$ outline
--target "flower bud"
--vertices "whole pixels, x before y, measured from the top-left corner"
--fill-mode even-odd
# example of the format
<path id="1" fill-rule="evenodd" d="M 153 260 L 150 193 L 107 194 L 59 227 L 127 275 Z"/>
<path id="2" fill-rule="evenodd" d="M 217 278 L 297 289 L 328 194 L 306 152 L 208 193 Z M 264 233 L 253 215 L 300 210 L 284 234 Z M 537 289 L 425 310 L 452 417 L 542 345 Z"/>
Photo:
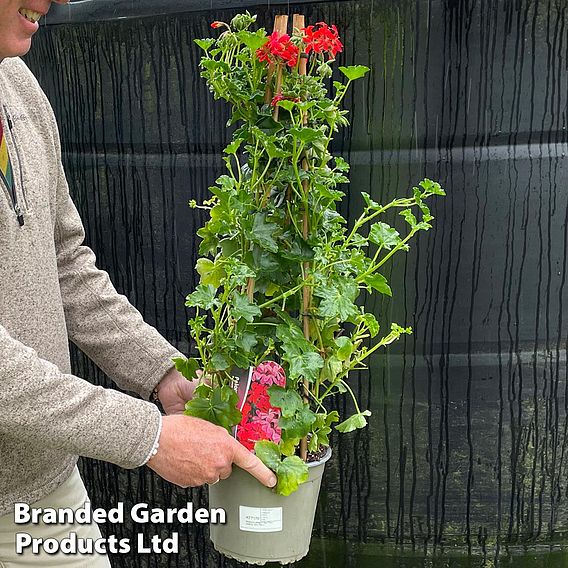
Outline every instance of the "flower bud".
<path id="1" fill-rule="evenodd" d="M 256 21 L 256 16 L 252 16 L 248 11 L 245 13 L 236 15 L 231 21 L 231 26 L 234 30 L 239 31 L 249 29 L 250 25 Z"/>
<path id="2" fill-rule="evenodd" d="M 331 66 L 326 63 L 322 63 L 317 69 L 317 73 L 323 77 L 326 78 L 331 77 L 333 73 Z"/>

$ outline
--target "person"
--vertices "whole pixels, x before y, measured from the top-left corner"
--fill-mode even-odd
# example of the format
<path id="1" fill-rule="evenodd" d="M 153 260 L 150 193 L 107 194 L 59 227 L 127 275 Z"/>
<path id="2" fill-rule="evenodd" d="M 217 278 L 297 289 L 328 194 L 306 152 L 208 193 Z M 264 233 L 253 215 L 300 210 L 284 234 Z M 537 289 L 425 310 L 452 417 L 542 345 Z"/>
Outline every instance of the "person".
<path id="1" fill-rule="evenodd" d="M 97 268 L 94 252 L 83 244 L 84 230 L 70 195 L 61 161 L 61 152 L 56 120 L 47 98 L 21 58 L 29 50 L 41 16 L 47 13 L 53 0 L 0 0 L 0 566 L 7 568 L 25 566 L 110 566 L 106 555 L 91 556 L 15 554 L 15 533 L 23 528 L 13 522 L 15 503 L 27 503 L 36 508 L 80 507 L 88 500 L 77 466 L 78 455 L 103 460 L 131 469 L 145 464 L 163 478 L 182 487 L 213 483 L 230 475 L 233 463 L 245 469 L 270 488 L 277 482 L 273 473 L 222 428 L 182 413 L 195 385 L 176 371 L 171 359 L 180 355 L 112 285 L 107 273 Z M 139 393 L 140 398 L 94 385 L 70 373 L 69 339 L 83 351 L 124 390 Z M 82 538 L 101 538 L 98 526 L 41 524 L 24 526 L 31 537 L 60 538 L 72 531 Z M 154 391 L 166 412 L 165 417 L 149 399 Z"/>

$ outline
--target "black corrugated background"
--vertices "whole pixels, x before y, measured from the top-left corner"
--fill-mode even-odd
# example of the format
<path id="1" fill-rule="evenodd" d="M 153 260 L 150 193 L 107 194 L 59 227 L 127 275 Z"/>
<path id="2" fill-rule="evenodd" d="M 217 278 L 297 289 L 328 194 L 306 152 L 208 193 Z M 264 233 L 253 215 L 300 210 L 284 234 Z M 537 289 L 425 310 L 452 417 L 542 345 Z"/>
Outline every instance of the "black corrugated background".
<path id="1" fill-rule="evenodd" d="M 440 180 L 449 195 L 434 206 L 435 227 L 392 265 L 393 301 L 368 299 L 380 319 L 413 326 L 415 335 L 373 359 L 371 371 L 352 378 L 363 404 L 373 411 L 369 429 L 334 440 L 334 456 L 325 477 L 312 552 L 305 565 L 337 568 L 375 566 L 491 566 L 490 562 L 528 566 L 563 566 L 568 561 L 562 545 L 568 526 L 566 351 L 567 166 L 568 36 L 566 7 L 563 2 L 528 0 L 455 0 L 383 1 L 364 0 L 250 7 L 268 28 L 276 11 L 301 11 L 310 22 L 337 23 L 346 45 L 341 64 L 360 63 L 373 67 L 369 78 L 358 83 L 348 100 L 353 126 L 339 136 L 333 148 L 353 163 L 351 194 L 344 211 L 352 220 L 360 209 L 359 191 L 367 191 L 380 202 L 404 193 L 424 175 Z M 27 60 L 54 105 L 61 129 L 68 179 L 100 266 L 108 270 L 117 286 L 171 342 L 187 350 L 184 297 L 195 286 L 196 231 L 205 219 L 186 206 L 189 199 L 203 199 L 211 182 L 221 173 L 227 107 L 213 100 L 197 71 L 199 52 L 191 40 L 211 34 L 210 21 L 230 18 L 235 10 L 197 10 L 188 2 L 186 13 L 143 17 L 97 22 L 73 22 L 73 8 L 64 7 L 67 23 L 43 28 Z M 107 464 L 85 461 L 81 466 L 94 504 L 111 506 L 120 500 L 178 507 L 188 500 L 206 504 L 204 490 L 181 491 L 143 471 L 126 472 Z M 113 557 L 115 567 L 192 567 L 235 566 L 212 551 L 203 527 L 166 526 L 156 530 L 181 533 L 184 551 L 175 557 Z M 75 371 L 105 385 L 110 384 L 81 354 L 74 354 Z M 126 537 L 141 527 L 108 527 L 102 529 Z M 466 555 L 463 564 L 446 559 Z M 521 546 L 537 547 L 524 554 Z M 110 2 L 98 2 L 108 12 Z"/>

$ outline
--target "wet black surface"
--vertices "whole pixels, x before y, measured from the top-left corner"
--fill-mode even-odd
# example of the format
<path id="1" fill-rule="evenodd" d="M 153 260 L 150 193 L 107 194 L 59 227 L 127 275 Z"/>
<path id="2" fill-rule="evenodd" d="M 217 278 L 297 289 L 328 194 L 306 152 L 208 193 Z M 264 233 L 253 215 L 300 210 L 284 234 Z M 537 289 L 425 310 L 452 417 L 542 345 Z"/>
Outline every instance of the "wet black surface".
<path id="1" fill-rule="evenodd" d="M 301 11 L 310 23 L 322 20 L 337 24 L 347 45 L 341 64 L 360 63 L 373 67 L 370 78 L 358 84 L 347 102 L 354 126 L 340 135 L 333 147 L 352 163 L 351 195 L 344 210 L 352 220 L 360 210 L 359 190 L 381 202 L 403 193 L 425 175 L 440 180 L 449 195 L 434 206 L 435 230 L 421 236 L 411 251 L 392 265 L 393 300 L 367 299 L 381 320 L 414 326 L 415 335 L 373 359 L 370 371 L 352 379 L 364 406 L 373 411 L 369 429 L 334 439 L 334 455 L 325 476 L 312 551 L 304 565 L 333 567 L 400 566 L 494 566 L 565 566 L 568 520 L 566 354 L 567 164 L 567 8 L 563 2 L 527 0 L 366 1 L 290 5 L 290 12 Z M 117 286 L 171 342 L 187 350 L 184 297 L 195 286 L 196 231 L 204 221 L 186 202 L 205 198 L 207 188 L 222 171 L 220 152 L 226 140 L 227 109 L 211 97 L 197 72 L 198 52 L 191 39 L 210 35 L 209 22 L 231 18 L 232 11 L 209 10 L 181 15 L 45 27 L 27 60 L 53 103 L 61 127 L 67 175 L 100 266 L 108 270 Z M 89 460 L 82 466 L 94 504 L 110 507 L 119 500 L 181 506 L 188 500 L 206 504 L 204 490 L 180 491 L 143 471 L 129 472 Z M 203 527 L 165 526 L 163 532 L 179 531 L 184 551 L 173 557 L 114 557 L 113 566 L 237 566 L 212 552 Z M 80 355 L 75 354 L 75 371 L 105 385 L 109 382 Z M 281 6 L 267 9 L 265 3 L 254 10 L 267 27 Z M 136 526 L 111 527 L 121 537 L 136 532 Z"/>

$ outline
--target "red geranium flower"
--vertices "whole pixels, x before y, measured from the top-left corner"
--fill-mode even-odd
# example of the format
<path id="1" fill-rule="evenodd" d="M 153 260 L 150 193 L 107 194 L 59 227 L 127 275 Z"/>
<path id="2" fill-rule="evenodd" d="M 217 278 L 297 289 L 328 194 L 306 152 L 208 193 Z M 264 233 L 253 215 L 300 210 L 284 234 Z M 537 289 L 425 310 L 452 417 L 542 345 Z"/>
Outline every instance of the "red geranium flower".
<path id="1" fill-rule="evenodd" d="M 284 369 L 277 362 L 267 361 L 260 364 L 253 372 L 250 389 L 242 408 L 242 419 L 237 429 L 237 440 L 252 452 L 256 441 L 263 440 L 270 440 L 278 444 L 281 439 L 281 430 L 278 424 L 281 414 L 280 409 L 271 406 L 267 388 L 273 385 L 285 386 L 286 380 Z"/>
<path id="2" fill-rule="evenodd" d="M 283 95 L 279 94 L 272 99 L 271 104 L 272 107 L 276 107 L 277 103 L 280 101 L 285 99 L 285 97 Z"/>
<path id="3" fill-rule="evenodd" d="M 316 53 L 322 53 L 327 52 L 333 60 L 337 54 L 343 50 L 343 45 L 340 40 L 336 25 L 329 26 L 324 22 L 320 22 L 314 26 L 309 26 L 301 30 L 304 34 L 302 39 L 306 46 L 305 50 L 308 55 L 312 50 Z"/>
<path id="4" fill-rule="evenodd" d="M 267 42 L 260 48 L 256 51 L 258 59 L 265 62 L 272 63 L 281 61 L 291 67 L 295 67 L 297 63 L 299 55 L 299 48 L 293 44 L 288 34 L 280 34 L 276 30 L 268 38 Z"/>
<path id="5" fill-rule="evenodd" d="M 217 21 L 215 21 L 211 23 L 211 28 L 215 29 L 220 27 L 224 25 L 223 22 Z"/>

